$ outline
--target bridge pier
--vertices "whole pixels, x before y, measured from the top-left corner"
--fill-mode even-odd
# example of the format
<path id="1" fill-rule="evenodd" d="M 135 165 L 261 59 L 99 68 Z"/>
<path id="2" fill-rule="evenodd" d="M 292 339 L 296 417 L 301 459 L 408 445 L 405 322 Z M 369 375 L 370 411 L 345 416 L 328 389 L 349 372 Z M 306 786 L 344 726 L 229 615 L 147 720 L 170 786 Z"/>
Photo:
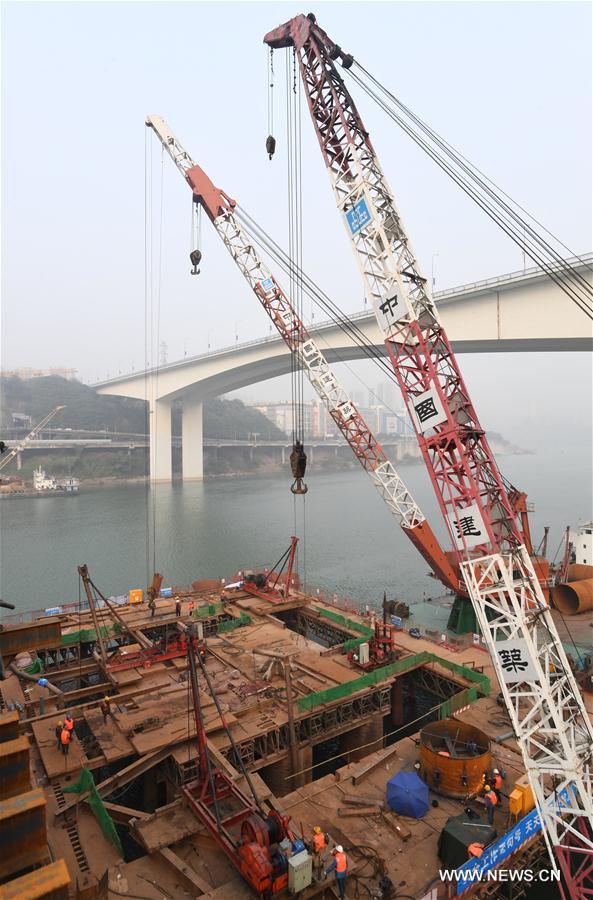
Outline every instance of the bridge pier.
<path id="1" fill-rule="evenodd" d="M 203 480 L 203 406 L 202 401 L 189 397 L 183 397 L 182 424 L 182 476 L 184 481 L 190 481 Z"/>
<path id="2" fill-rule="evenodd" d="M 171 482 L 172 476 L 171 412 L 172 400 L 168 398 L 149 401 L 150 456 L 150 481 L 154 483 L 161 482 Z"/>

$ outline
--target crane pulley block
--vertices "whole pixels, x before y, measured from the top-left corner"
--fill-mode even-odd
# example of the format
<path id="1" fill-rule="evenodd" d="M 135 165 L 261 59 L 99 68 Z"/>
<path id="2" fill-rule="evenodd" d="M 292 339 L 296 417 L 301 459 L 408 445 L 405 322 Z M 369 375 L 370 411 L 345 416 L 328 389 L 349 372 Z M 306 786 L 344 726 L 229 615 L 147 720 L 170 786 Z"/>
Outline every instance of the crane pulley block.
<path id="1" fill-rule="evenodd" d="M 308 492 L 308 487 L 303 481 L 305 475 L 307 462 L 307 456 L 301 441 L 297 440 L 294 444 L 290 457 L 290 461 L 291 469 L 294 481 L 291 487 L 292 494 L 304 494 Z"/>

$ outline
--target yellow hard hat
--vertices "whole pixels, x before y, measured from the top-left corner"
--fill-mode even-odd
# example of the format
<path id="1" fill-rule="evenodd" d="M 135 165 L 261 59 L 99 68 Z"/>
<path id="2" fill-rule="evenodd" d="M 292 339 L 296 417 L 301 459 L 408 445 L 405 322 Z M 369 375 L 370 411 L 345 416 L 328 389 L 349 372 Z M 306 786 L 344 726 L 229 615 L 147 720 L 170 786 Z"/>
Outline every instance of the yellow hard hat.
<path id="1" fill-rule="evenodd" d="M 487 792 L 491 790 L 491 789 L 490 785 L 485 785 L 484 788 L 485 791 Z"/>
<path id="2" fill-rule="evenodd" d="M 319 826 L 315 826 L 314 828 L 314 832 L 315 834 L 319 834 L 321 833 L 321 829 Z"/>
<path id="3" fill-rule="evenodd" d="M 58 726 L 62 726 L 63 724 L 63 723 L 61 720 L 57 722 Z"/>
<path id="4" fill-rule="evenodd" d="M 106 695 L 104 698 L 105 701 L 109 701 L 110 697 L 109 699 L 109 696 Z"/>

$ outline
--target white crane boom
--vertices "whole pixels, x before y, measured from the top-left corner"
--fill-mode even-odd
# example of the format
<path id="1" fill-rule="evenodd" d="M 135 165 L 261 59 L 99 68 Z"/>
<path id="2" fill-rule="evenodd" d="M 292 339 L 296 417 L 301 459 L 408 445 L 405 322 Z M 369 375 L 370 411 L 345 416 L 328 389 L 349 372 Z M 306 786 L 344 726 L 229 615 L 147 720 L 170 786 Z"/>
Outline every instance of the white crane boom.
<path id="1" fill-rule="evenodd" d="M 0 470 L 6 467 L 26 446 L 36 435 L 40 431 L 46 426 L 57 413 L 65 408 L 64 404 L 56 407 L 41 420 L 34 427 L 26 436 L 7 452 L 7 454 L 0 459 Z"/>
<path id="2" fill-rule="evenodd" d="M 197 166 L 161 117 L 148 116 L 146 126 L 151 127 L 192 189 L 196 201 L 202 205 L 233 259 L 278 331 L 305 372 L 310 382 L 391 512 L 442 582 L 455 591 L 459 585 L 459 578 L 442 550 L 425 517 L 396 469 L 332 370 L 319 347 L 298 316 L 291 302 L 258 254 L 253 243 L 234 213 L 235 202 L 213 184 L 201 168 Z"/>

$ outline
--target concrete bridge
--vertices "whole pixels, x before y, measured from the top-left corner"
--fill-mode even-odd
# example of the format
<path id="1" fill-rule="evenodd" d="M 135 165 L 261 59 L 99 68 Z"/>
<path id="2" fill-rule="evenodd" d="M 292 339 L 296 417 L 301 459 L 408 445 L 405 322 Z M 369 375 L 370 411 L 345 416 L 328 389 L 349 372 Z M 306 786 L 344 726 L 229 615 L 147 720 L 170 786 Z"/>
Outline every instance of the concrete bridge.
<path id="1" fill-rule="evenodd" d="M 290 355 L 281 337 L 274 336 L 225 348 L 164 365 L 157 369 L 127 374 L 97 384 L 98 393 L 146 400 L 150 406 L 150 468 L 152 481 L 170 481 L 172 476 L 171 445 L 171 407 L 173 400 L 181 399 L 183 407 L 183 477 L 187 480 L 202 479 L 203 472 L 202 403 L 206 399 L 288 373 L 290 369 Z M 571 351 L 593 350 L 593 333 L 590 320 L 540 268 L 535 267 L 435 293 L 435 298 L 454 349 L 457 353 Z M 319 323 L 313 332 L 330 363 L 362 358 L 363 352 L 334 322 Z M 384 355 L 385 350 L 372 310 L 349 316 L 378 351 Z M 591 282 L 593 253 L 571 263 Z"/>

